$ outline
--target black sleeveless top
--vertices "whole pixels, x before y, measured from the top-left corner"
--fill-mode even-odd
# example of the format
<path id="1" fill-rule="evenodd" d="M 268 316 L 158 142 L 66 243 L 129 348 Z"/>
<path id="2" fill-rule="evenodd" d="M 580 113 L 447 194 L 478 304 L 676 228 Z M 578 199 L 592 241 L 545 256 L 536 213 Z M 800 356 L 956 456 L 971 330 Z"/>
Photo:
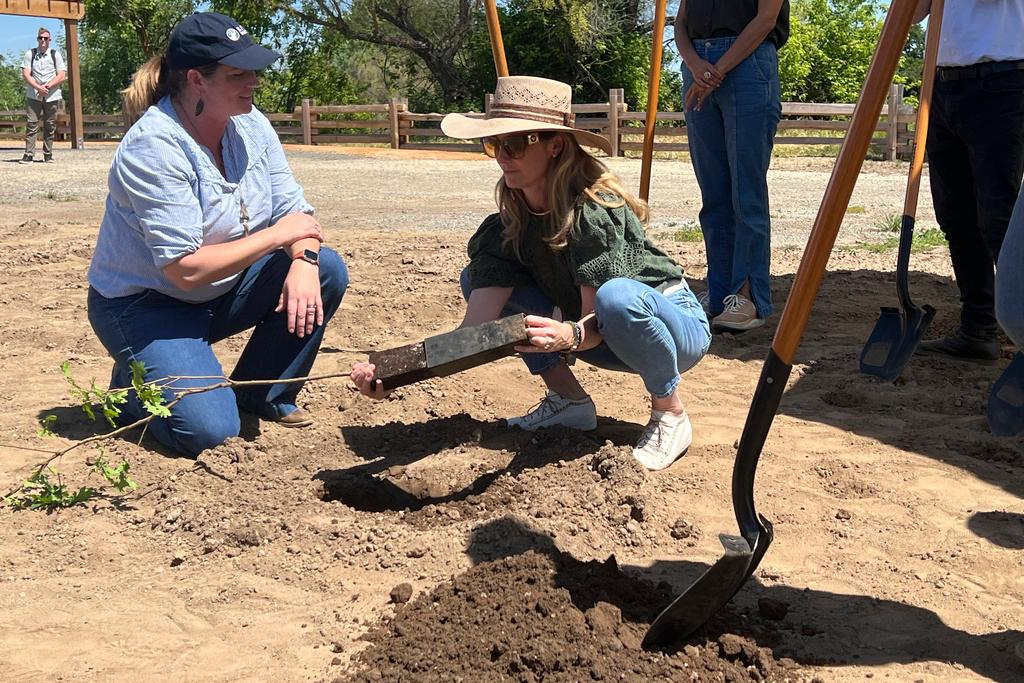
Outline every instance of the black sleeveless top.
<path id="1" fill-rule="evenodd" d="M 685 23 L 688 37 L 692 39 L 702 39 L 738 36 L 746 26 L 757 16 L 758 0 L 682 0 L 685 5 Z M 790 0 L 783 0 L 775 26 L 766 38 L 778 48 L 782 47 L 788 39 L 790 31 Z"/>

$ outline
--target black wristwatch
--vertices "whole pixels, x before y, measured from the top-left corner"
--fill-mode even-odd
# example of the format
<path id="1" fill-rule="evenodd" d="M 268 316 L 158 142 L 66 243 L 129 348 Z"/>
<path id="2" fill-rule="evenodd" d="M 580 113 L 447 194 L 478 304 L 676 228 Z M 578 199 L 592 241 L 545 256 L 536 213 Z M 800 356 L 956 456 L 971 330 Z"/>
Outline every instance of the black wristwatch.
<path id="1" fill-rule="evenodd" d="M 319 267 L 319 252 L 314 250 L 306 249 L 301 254 L 295 257 L 295 260 L 302 260 L 315 266 Z"/>

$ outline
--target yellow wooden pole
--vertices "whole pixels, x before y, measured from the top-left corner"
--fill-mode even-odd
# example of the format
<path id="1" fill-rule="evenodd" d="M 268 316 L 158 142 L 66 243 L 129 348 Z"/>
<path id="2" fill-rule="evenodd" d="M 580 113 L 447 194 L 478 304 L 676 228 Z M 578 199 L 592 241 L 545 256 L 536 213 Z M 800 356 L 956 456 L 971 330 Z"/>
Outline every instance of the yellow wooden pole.
<path id="1" fill-rule="evenodd" d="M 652 41 L 651 61 L 648 88 L 648 97 L 645 121 L 645 128 L 642 157 L 641 175 L 639 197 L 645 201 L 649 199 L 649 192 L 654 139 L 654 133 L 657 110 L 661 67 L 663 52 L 663 40 L 665 24 L 666 0 L 656 0 Z"/>
<path id="2" fill-rule="evenodd" d="M 485 0 L 486 15 L 493 58 L 497 76 L 501 77 L 509 75 L 505 54 L 496 3 L 496 0 Z"/>

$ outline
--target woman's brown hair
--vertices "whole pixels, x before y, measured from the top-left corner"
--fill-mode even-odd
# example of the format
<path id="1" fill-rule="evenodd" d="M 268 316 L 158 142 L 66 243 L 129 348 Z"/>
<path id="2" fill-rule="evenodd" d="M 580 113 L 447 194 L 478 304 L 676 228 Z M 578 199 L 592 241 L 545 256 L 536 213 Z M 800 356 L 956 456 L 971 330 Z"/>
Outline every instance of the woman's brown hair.
<path id="1" fill-rule="evenodd" d="M 570 133 L 542 134 L 542 139 L 549 139 L 553 135 L 560 135 L 563 141 L 563 149 L 554 160 L 547 173 L 547 204 L 549 211 L 544 218 L 550 234 L 545 239 L 554 251 L 567 247 L 569 235 L 575 223 L 577 206 L 583 201 L 589 200 L 606 207 L 617 208 L 626 205 L 635 213 L 642 223 L 646 224 L 648 213 L 647 204 L 626 191 L 617 177 L 599 160 L 583 149 Z M 503 227 L 503 245 L 511 245 L 515 254 L 520 257 L 520 238 L 530 219 L 530 210 L 521 191 L 508 188 L 501 178 L 496 186 L 496 199 Z"/>
<path id="2" fill-rule="evenodd" d="M 128 87 L 121 91 L 123 102 L 122 110 L 127 125 L 131 125 L 144 114 L 146 110 L 167 95 L 176 95 L 185 87 L 187 70 L 170 70 L 164 55 L 156 55 L 140 66 L 134 74 Z M 216 62 L 194 68 L 206 77 L 210 77 L 219 66 Z"/>

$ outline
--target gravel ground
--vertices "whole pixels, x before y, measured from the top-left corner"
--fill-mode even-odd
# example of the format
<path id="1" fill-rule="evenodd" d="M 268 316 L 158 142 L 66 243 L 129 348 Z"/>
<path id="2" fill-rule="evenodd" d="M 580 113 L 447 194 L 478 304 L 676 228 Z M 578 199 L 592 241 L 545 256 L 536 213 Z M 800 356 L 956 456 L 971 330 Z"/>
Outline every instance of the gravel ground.
<path id="1" fill-rule="evenodd" d="M 330 206 L 319 214 L 328 227 L 410 231 L 473 230 L 494 207 L 491 190 L 499 175 L 495 164 L 478 154 L 397 151 L 376 148 L 288 146 L 287 152 L 292 168 L 314 206 Z M 84 151 L 57 148 L 55 166 L 19 165 L 20 148 L 11 144 L 0 148 L 0 170 L 5 181 L 0 186 L 1 224 L 17 225 L 39 214 L 39 203 L 53 206 L 45 211 L 56 220 L 100 221 L 106 184 L 106 174 L 115 146 L 109 143 L 89 143 Z M 835 160 L 824 158 L 775 158 L 769 176 L 772 207 L 774 247 L 802 247 L 817 211 Z M 879 241 L 891 235 L 877 227 L 889 216 L 902 213 L 907 163 L 865 162 L 837 243 L 844 244 Z M 699 191 L 689 160 L 656 159 L 651 178 L 652 230 L 656 232 L 695 226 L 700 206 Z M 606 160 L 630 189 L 639 187 L 640 161 L 632 157 Z M 925 179 L 916 223 L 921 230 L 936 226 Z"/>

